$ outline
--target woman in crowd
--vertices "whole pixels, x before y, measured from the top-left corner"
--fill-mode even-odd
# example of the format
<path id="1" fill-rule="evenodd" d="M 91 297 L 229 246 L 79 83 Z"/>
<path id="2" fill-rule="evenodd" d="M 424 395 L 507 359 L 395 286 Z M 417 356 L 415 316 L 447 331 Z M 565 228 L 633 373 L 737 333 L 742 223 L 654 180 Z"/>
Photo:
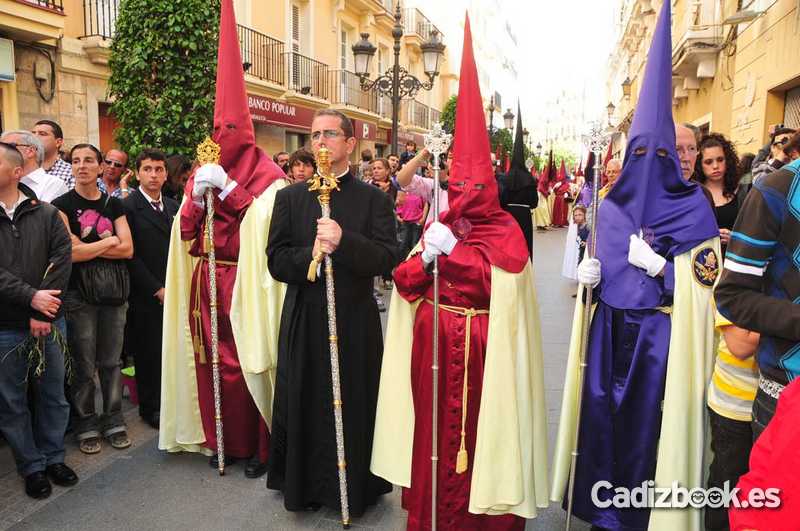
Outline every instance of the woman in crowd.
<path id="1" fill-rule="evenodd" d="M 192 161 L 182 155 L 173 155 L 168 158 L 166 162 L 166 166 L 168 177 L 166 184 L 162 191 L 164 195 L 176 201 L 180 204 L 182 200 L 183 192 L 186 183 L 192 171 Z"/>
<path id="2" fill-rule="evenodd" d="M 740 205 L 737 195 L 739 180 L 739 160 L 734 146 L 722 134 L 712 133 L 703 138 L 700 143 L 694 178 L 709 191 L 713 199 L 715 215 L 719 229 L 723 255 L 730 240 L 730 234 L 739 211 Z"/>
<path id="3" fill-rule="evenodd" d="M 128 274 L 125 261 L 133 256 L 132 238 L 121 201 L 98 190 L 97 177 L 101 170 L 102 154 L 94 145 L 78 144 L 69 152 L 76 188 L 52 202 L 60 211 L 71 235 L 73 268 L 64 302 L 66 314 L 69 347 L 73 360 L 74 375 L 69 393 L 75 418 L 74 427 L 81 451 L 88 454 L 101 452 L 101 437 L 105 437 L 115 449 L 124 449 L 131 445 L 122 413 L 121 359 L 129 286 Z M 102 416 L 95 411 L 95 370 L 98 374 L 103 400 Z"/>

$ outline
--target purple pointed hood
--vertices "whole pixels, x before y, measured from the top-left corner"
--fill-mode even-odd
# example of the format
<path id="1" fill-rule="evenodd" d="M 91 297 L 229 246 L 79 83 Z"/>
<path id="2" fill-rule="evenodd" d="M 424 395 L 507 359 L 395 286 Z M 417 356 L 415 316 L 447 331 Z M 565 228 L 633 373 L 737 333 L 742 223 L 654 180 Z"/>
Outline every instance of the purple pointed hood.
<path id="1" fill-rule="evenodd" d="M 671 261 L 674 256 L 687 251 L 702 242 L 719 234 L 713 212 L 699 185 L 683 180 L 675 145 L 675 126 L 672 115 L 671 3 L 665 0 L 654 34 L 637 106 L 631 127 L 622 171 L 617 181 L 600 206 L 598 217 L 597 256 L 602 264 L 602 280 L 601 298 L 610 306 L 620 309 L 638 309 L 653 308 L 662 304 L 664 279 L 648 277 L 643 270 L 629 264 L 627 260 L 630 235 L 641 235 L 654 250 Z"/>

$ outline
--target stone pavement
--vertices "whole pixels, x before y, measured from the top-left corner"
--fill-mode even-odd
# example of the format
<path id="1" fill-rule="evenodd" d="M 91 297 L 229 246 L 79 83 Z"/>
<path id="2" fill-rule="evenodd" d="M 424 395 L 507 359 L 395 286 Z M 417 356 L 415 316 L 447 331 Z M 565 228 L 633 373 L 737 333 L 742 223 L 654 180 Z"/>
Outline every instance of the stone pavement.
<path id="1" fill-rule="evenodd" d="M 24 494 L 22 480 L 16 475 L 8 447 L 0 447 L 0 529 L 29 530 L 138 530 L 142 529 L 197 530 L 341 530 L 336 511 L 323 510 L 318 513 L 289 513 L 284 510 L 280 494 L 265 489 L 265 479 L 251 480 L 244 478 L 242 466 L 234 465 L 222 479 L 208 466 L 206 458 L 196 455 L 168 455 L 157 450 L 157 433 L 139 420 L 136 409 L 129 406 L 126 415 L 133 445 L 129 450 L 117 451 L 105 444 L 102 454 L 94 456 L 81 455 L 73 441 L 69 442 L 67 463 L 75 468 L 81 479 L 78 485 L 69 489 L 54 486 L 54 493 L 47 500 L 33 501 Z M 534 234 L 535 271 L 542 326 L 549 440 L 551 452 L 557 425 L 574 300 L 575 285 L 560 276 L 564 240 L 566 229 Z M 354 523 L 353 528 L 387 531 L 404 531 L 406 515 L 400 506 L 400 491 L 396 490 Z M 527 530 L 563 530 L 565 513 L 558 505 L 554 504 L 527 524 Z M 572 529 L 583 531 L 590 529 L 586 524 L 576 522 Z"/>

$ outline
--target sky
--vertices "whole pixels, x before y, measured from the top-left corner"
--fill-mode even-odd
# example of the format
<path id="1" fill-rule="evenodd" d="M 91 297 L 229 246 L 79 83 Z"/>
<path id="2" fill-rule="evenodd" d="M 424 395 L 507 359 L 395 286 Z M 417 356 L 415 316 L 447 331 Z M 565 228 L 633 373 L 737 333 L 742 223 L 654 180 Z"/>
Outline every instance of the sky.
<path id="1" fill-rule="evenodd" d="M 518 95 L 526 122 L 544 121 L 544 116 L 550 112 L 557 96 L 565 90 L 586 96 L 586 109 L 597 109 L 594 118 L 603 118 L 607 104 L 606 97 L 605 68 L 616 37 L 620 0 L 441 0 L 434 2 L 422 0 L 408 0 L 405 4 L 416 6 L 444 32 L 454 70 L 458 69 L 463 31 L 463 12 L 468 9 L 474 28 L 482 12 L 500 12 L 511 24 L 518 41 L 518 57 L 519 81 L 515 91 L 506 89 L 514 98 L 505 97 L 503 107 L 513 106 Z M 476 61 L 489 62 L 477 54 Z"/>

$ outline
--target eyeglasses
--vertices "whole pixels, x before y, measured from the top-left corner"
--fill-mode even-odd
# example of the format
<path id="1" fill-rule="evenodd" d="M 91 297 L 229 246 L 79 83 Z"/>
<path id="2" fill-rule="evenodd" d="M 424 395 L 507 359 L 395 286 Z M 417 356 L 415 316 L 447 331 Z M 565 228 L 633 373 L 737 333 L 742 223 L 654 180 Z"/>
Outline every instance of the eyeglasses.
<path id="1" fill-rule="evenodd" d="M 33 147 L 29 144 L 19 143 L 10 142 L 5 143 L 5 144 L 16 147 L 16 148 L 23 147 Z"/>
<path id="2" fill-rule="evenodd" d="M 103 162 L 108 165 L 117 168 L 123 168 L 125 165 L 119 162 L 107 159 Z"/>
<path id="3" fill-rule="evenodd" d="M 316 142 L 320 140 L 321 136 L 327 139 L 332 139 L 336 138 L 340 136 L 344 136 L 344 133 L 337 130 L 328 129 L 321 131 L 316 131 L 311 134 L 311 140 Z"/>
<path id="4" fill-rule="evenodd" d="M 775 146 L 784 145 L 788 144 L 789 140 L 789 138 L 788 137 L 784 137 L 784 138 L 780 140 L 776 140 L 772 145 Z"/>

